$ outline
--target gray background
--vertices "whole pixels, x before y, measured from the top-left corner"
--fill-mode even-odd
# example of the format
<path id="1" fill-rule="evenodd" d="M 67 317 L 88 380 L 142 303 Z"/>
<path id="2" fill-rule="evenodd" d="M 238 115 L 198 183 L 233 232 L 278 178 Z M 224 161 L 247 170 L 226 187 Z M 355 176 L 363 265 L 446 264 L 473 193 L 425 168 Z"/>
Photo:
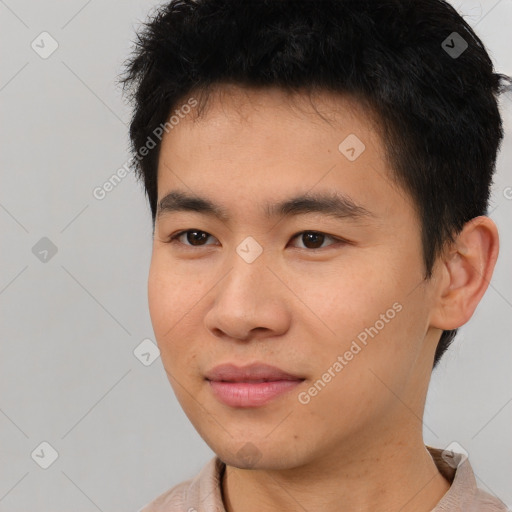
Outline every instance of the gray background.
<path id="1" fill-rule="evenodd" d="M 146 367 L 133 353 L 144 339 L 154 340 L 147 305 L 146 285 L 151 249 L 151 219 L 141 187 L 130 174 L 101 200 L 95 199 L 92 190 L 104 183 L 127 161 L 129 111 L 114 83 L 139 23 L 157 3 L 138 0 L 21 2 L 0 0 L 0 44 L 2 60 L 0 86 L 2 185 L 0 189 L 1 261 L 0 294 L 2 347 L 0 361 L 0 511 L 135 511 L 173 485 L 195 475 L 213 454 L 189 423 L 173 395 L 159 358 Z M 433 376 L 424 419 L 425 443 L 443 448 L 455 440 L 468 452 L 480 486 L 512 506 L 512 440 L 510 433 L 512 414 L 511 358 L 512 296 L 511 276 L 512 234 L 510 223 L 512 208 L 512 99 L 510 94 L 501 101 L 506 133 L 493 192 L 491 214 L 501 232 L 501 255 L 489 289 L 472 320 L 467 324 Z M 454 1 L 487 45 L 499 72 L 512 73 L 510 29 L 512 22 L 512 0 Z M 60 46 L 45 60 L 30 45 L 35 40 L 41 52 L 51 50 L 51 41 L 37 36 L 46 30 Z M 45 470 L 38 465 L 50 462 L 51 449 L 39 446 L 45 440 L 58 452 L 58 458 Z"/>

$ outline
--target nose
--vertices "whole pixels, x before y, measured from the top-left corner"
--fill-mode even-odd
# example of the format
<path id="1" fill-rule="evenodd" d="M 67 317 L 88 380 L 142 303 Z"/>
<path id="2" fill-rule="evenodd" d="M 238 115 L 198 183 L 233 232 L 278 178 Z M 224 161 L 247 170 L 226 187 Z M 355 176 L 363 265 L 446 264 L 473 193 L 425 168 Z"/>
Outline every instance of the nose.
<path id="1" fill-rule="evenodd" d="M 289 306 L 291 302 L 289 296 L 289 291 L 276 276 L 276 270 L 268 267 L 265 258 L 261 257 L 249 264 L 237 255 L 233 260 L 233 265 L 228 273 L 215 289 L 212 305 L 205 316 L 205 326 L 214 335 L 221 338 L 245 341 L 255 338 L 272 337 L 281 335 L 289 329 L 291 315 Z"/>

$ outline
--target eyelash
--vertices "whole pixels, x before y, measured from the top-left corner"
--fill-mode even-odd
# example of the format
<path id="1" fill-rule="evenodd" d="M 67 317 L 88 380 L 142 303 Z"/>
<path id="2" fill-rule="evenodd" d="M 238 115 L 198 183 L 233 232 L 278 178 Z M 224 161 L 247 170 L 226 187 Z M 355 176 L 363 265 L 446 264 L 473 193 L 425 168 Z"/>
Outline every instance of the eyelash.
<path id="1" fill-rule="evenodd" d="M 320 235 L 324 235 L 325 237 L 337 242 L 326 247 L 323 247 L 312 249 L 297 247 L 299 249 L 307 250 L 308 252 L 317 251 L 340 244 L 347 244 L 351 243 L 346 240 L 333 236 L 323 232 L 311 230 L 306 230 L 295 234 L 290 240 L 293 240 L 301 235 L 308 233 Z M 187 230 L 183 230 L 175 234 L 170 236 L 166 242 L 172 244 L 179 244 L 191 249 L 205 247 L 213 244 L 207 244 L 203 245 L 195 246 L 189 244 L 185 244 L 179 241 L 178 238 L 185 234 L 191 232 L 195 232 L 204 233 L 210 236 L 214 236 L 207 232 L 197 229 L 189 229 Z"/>

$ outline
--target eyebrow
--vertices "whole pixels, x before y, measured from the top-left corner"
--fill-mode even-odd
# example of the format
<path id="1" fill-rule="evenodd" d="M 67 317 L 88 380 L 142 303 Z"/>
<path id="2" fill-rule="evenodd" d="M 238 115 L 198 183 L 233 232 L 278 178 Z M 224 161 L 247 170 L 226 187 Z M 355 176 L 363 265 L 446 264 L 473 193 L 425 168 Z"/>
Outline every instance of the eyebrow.
<path id="1" fill-rule="evenodd" d="M 362 206 L 357 204 L 347 196 L 337 193 L 307 193 L 290 198 L 278 203 L 264 205 L 263 211 L 267 218 L 317 213 L 341 219 L 359 219 L 363 217 L 376 217 L 373 213 Z M 167 213 L 182 211 L 192 211 L 214 217 L 224 222 L 230 222 L 230 216 L 228 210 L 206 198 L 196 195 L 192 195 L 179 191 L 171 191 L 160 200 L 157 206 L 157 218 Z"/>

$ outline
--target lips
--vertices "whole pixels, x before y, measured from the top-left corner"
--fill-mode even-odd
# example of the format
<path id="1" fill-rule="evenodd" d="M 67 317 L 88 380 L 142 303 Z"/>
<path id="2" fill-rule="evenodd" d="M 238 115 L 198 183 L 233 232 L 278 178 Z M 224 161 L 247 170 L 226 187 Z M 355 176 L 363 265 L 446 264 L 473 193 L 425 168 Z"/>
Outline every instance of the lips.
<path id="1" fill-rule="evenodd" d="M 291 374 L 273 366 L 259 363 L 255 363 L 247 366 L 239 367 L 233 364 L 223 364 L 215 367 L 205 375 L 206 379 L 210 381 L 225 382 L 249 382 L 253 383 L 288 380 L 289 381 L 303 381 L 303 377 Z"/>
<path id="2" fill-rule="evenodd" d="M 258 363 L 243 367 L 238 367 L 233 364 L 225 364 L 215 367 L 204 376 L 215 398 L 225 405 L 234 408 L 254 408 L 261 407 L 296 388 L 306 379 L 302 377 L 291 374 L 273 366 Z"/>

